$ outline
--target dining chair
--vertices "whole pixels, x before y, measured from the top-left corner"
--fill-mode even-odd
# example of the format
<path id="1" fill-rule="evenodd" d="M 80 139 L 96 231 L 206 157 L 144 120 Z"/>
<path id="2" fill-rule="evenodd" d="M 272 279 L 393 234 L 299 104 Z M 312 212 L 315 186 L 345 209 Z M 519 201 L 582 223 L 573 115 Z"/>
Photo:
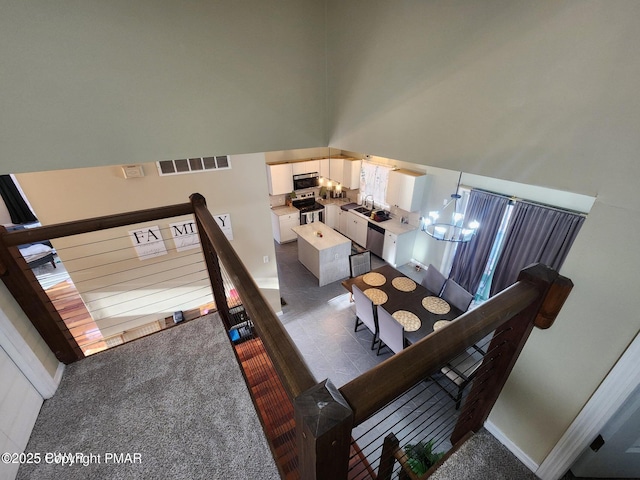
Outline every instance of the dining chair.
<path id="1" fill-rule="evenodd" d="M 377 306 L 377 316 L 379 328 L 379 341 L 377 351 L 377 355 L 380 355 L 380 350 L 384 343 L 393 353 L 397 353 L 401 351 L 407 346 L 407 342 L 404 336 L 404 328 L 399 322 L 394 319 L 392 315 L 381 306 Z"/>
<path id="2" fill-rule="evenodd" d="M 433 264 L 429 264 L 425 272 L 425 276 L 421 284 L 428 290 L 438 296 L 440 295 L 447 279 Z"/>
<path id="3" fill-rule="evenodd" d="M 371 252 L 367 250 L 361 252 L 349 255 L 350 275 L 352 278 L 369 272 L 371 269 Z"/>
<path id="4" fill-rule="evenodd" d="M 440 297 L 463 312 L 467 311 L 473 299 L 473 295 L 467 291 L 452 279 L 447 279 L 441 294 Z"/>
<path id="5" fill-rule="evenodd" d="M 454 384 L 457 389 L 456 394 L 452 394 L 450 390 L 443 387 L 443 389 L 456 403 L 456 410 L 460 408 L 461 403 L 464 390 L 473 380 L 483 360 L 483 351 L 478 347 L 474 345 L 458 356 L 441 368 L 441 373 Z"/>
<path id="6" fill-rule="evenodd" d="M 367 297 L 356 285 L 351 286 L 356 309 L 356 318 L 354 331 L 357 331 L 359 326 L 363 324 L 372 332 L 373 336 L 371 346 L 371 350 L 373 350 L 375 345 L 378 340 L 379 331 L 378 322 L 374 310 L 374 306 L 372 300 Z"/>

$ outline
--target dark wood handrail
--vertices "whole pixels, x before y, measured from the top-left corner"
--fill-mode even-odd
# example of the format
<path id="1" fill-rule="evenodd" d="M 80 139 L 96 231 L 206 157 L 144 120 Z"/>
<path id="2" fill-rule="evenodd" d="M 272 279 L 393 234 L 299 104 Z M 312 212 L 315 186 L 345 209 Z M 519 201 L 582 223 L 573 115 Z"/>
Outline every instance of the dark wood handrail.
<path id="1" fill-rule="evenodd" d="M 339 389 L 354 411 L 354 425 L 358 425 L 391 401 L 406 391 L 421 380 L 436 372 L 442 365 L 451 360 L 463 350 L 473 345 L 527 307 L 541 295 L 540 287 L 528 281 L 519 281 L 481 306 L 464 314 L 442 330 L 433 333 L 356 378 Z"/>
<path id="2" fill-rule="evenodd" d="M 279 375 L 285 389 L 292 400 L 300 394 L 313 386 L 317 383 L 300 353 L 270 305 L 266 302 L 260 290 L 206 206 L 206 202 L 203 196 L 197 193 L 190 196 L 193 206 L 193 210 L 205 233 L 223 264 L 227 273 L 231 278 L 235 287 L 239 292 L 245 309 L 251 318 L 266 349 Z"/>
<path id="3" fill-rule="evenodd" d="M 63 321 L 60 315 L 40 286 L 34 274 L 28 266 L 16 247 L 23 244 L 69 236 L 167 218 L 193 213 L 192 203 L 174 205 L 105 216 L 7 232 L 5 228 L 0 228 L 0 265 L 0 278 L 43 338 L 58 360 L 66 364 L 82 359 L 84 355 Z"/>
<path id="4" fill-rule="evenodd" d="M 192 203 L 182 203 L 173 205 L 135 211 L 67 222 L 51 225 L 8 232 L 2 235 L 2 240 L 6 246 L 13 246 L 81 234 L 145 222 L 194 213 Z"/>

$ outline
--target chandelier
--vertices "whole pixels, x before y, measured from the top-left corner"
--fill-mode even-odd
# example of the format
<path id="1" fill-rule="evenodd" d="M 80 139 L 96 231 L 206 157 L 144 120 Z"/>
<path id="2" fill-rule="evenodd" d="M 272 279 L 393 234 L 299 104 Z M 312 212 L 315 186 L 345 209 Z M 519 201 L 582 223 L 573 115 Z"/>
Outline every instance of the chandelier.
<path id="1" fill-rule="evenodd" d="M 464 222 L 464 214 L 460 212 L 458 202 L 462 197 L 459 193 L 460 181 L 462 173 L 461 171 L 455 194 L 451 194 L 451 199 L 446 202 L 440 211 L 430 211 L 427 217 L 422 218 L 422 222 L 421 230 L 437 240 L 459 243 L 467 242 L 472 239 L 480 225 L 476 220 L 470 221 L 465 227 Z M 452 211 L 449 217 L 445 219 L 445 213 L 452 205 Z"/>

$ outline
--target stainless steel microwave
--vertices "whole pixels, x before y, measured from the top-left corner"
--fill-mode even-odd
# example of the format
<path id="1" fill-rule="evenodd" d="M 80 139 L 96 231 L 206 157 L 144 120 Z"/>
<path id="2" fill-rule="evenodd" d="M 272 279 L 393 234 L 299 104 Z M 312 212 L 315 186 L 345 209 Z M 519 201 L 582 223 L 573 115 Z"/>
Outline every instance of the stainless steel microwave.
<path id="1" fill-rule="evenodd" d="M 312 172 L 310 173 L 293 175 L 293 182 L 294 190 L 300 190 L 310 188 L 319 187 L 319 176 L 318 172 Z"/>

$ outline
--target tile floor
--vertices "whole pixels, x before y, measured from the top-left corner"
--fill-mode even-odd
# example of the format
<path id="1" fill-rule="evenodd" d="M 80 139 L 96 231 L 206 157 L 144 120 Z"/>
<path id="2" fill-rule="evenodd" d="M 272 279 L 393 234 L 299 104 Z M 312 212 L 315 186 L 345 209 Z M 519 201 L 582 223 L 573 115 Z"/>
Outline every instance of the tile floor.
<path id="1" fill-rule="evenodd" d="M 338 388 L 390 357 L 391 353 L 385 347 L 379 356 L 371 348 L 371 332 L 363 325 L 354 333 L 355 308 L 347 291 L 337 282 L 321 287 L 317 287 L 317 279 L 298 261 L 296 241 L 282 245 L 275 244 L 281 296 L 285 303 L 280 318 L 318 381 L 329 378 Z M 438 450 L 446 450 L 451 447 L 448 438 L 457 417 L 454 402 L 432 381 L 424 381 L 364 424 L 354 430 L 354 436 L 375 468 L 382 438 L 390 431 L 394 432 L 403 445 L 418 438 L 438 438 Z M 422 273 L 407 265 L 398 269 L 419 283 L 422 279 Z M 372 269 L 382 266 L 384 262 L 372 254 Z"/>
<path id="2" fill-rule="evenodd" d="M 281 297 L 285 303 L 282 307 L 281 321 L 305 358 L 310 368 L 318 381 L 328 378 L 339 387 L 391 356 L 387 349 L 382 350 L 380 356 L 370 349 L 371 332 L 363 325 L 354 333 L 355 311 L 354 304 L 349 300 L 350 295 L 338 281 L 320 288 L 316 278 L 298 261 L 296 241 L 280 245 L 276 243 L 276 254 Z M 382 260 L 372 254 L 372 268 L 376 268 L 384 264 Z"/>

